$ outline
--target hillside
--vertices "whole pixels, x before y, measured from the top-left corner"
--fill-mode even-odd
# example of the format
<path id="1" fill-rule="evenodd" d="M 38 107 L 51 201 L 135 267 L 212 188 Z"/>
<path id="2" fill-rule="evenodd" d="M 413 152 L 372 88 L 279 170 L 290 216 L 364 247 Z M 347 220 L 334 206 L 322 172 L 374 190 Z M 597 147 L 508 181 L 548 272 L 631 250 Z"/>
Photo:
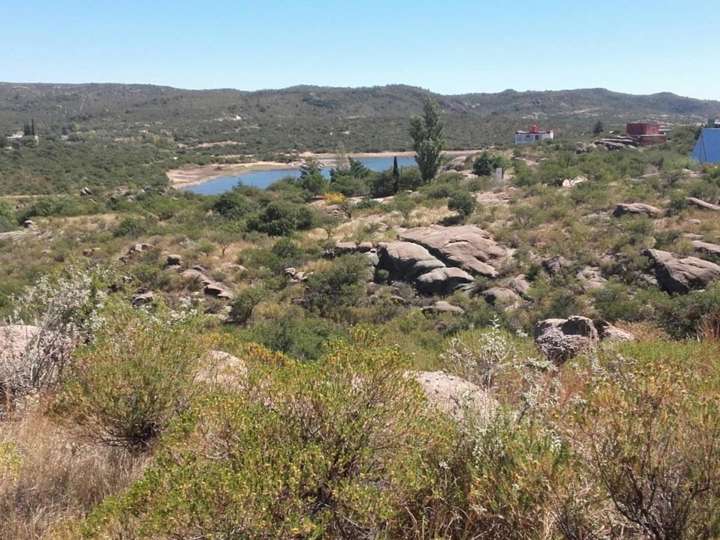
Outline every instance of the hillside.
<path id="1" fill-rule="evenodd" d="M 600 119 L 608 125 L 620 125 L 629 119 L 654 118 L 674 122 L 701 121 L 709 116 L 720 114 L 720 102 L 691 99 L 668 93 L 640 96 L 618 93 L 602 89 L 531 92 L 506 91 L 495 94 L 438 95 L 419 88 L 400 85 L 364 88 L 334 88 L 307 86 L 249 92 L 228 89 L 208 90 L 184 90 L 161 86 L 112 84 L 80 84 L 76 85 L 0 83 L 0 132 L 14 132 L 33 117 L 41 130 L 59 134 L 63 129 L 119 137 L 133 137 L 148 133 L 170 137 L 181 143 L 232 141 L 241 145 L 243 153 L 294 150 L 378 150 L 407 148 L 406 118 L 420 111 L 423 99 L 429 95 L 439 102 L 446 117 L 450 147 L 469 148 L 488 143 L 507 142 L 511 132 L 535 120 L 571 137 L 590 131 L 595 120 Z"/>

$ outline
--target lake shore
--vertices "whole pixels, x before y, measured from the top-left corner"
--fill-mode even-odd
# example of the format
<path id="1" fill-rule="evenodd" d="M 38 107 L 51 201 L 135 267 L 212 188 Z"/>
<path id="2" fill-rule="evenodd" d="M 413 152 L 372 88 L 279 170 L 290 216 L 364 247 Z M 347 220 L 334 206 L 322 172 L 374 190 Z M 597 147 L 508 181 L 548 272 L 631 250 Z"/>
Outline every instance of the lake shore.
<path id="1" fill-rule="evenodd" d="M 305 152 L 297 155 L 297 159 L 288 162 L 272 161 L 252 161 L 241 163 L 200 165 L 184 167 L 167 171 L 166 174 L 172 186 L 176 188 L 185 188 L 198 185 L 217 178 L 227 176 L 233 176 L 249 172 L 282 169 L 296 169 L 309 159 L 314 159 L 323 167 L 334 167 L 341 156 L 337 154 Z M 384 152 L 349 153 L 344 157 L 359 158 L 392 157 L 413 156 L 415 152 L 409 151 L 398 152 L 386 151 Z M 479 150 L 444 151 L 445 155 L 455 158 L 469 155 L 479 152 Z"/>

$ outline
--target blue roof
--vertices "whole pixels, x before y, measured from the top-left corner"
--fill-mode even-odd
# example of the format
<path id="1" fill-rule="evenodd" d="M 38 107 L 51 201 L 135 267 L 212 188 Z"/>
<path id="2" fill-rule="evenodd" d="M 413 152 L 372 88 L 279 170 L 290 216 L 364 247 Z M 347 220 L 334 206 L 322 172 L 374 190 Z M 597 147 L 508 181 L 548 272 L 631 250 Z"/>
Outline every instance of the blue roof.
<path id="1" fill-rule="evenodd" d="M 691 156 L 702 163 L 720 164 L 720 128 L 703 128 L 699 137 Z"/>

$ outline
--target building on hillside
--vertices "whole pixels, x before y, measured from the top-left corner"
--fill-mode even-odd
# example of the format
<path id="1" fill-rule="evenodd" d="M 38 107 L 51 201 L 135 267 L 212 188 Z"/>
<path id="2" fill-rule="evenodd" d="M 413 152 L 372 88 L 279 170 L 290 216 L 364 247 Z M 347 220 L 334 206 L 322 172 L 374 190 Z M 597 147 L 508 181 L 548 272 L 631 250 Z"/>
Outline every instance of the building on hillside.
<path id="1" fill-rule="evenodd" d="M 658 122 L 633 122 L 626 125 L 626 134 L 631 137 L 641 146 L 647 146 L 657 144 L 662 144 L 667 142 L 667 129 Z"/>
<path id="2" fill-rule="evenodd" d="M 553 130 L 541 130 L 537 125 L 533 125 L 529 131 L 516 131 L 514 139 L 515 144 L 519 145 L 526 144 L 533 144 L 547 140 L 554 140 L 554 134 Z"/>
<path id="3" fill-rule="evenodd" d="M 720 128 L 703 128 L 691 156 L 702 164 L 707 164 L 720 165 Z"/>

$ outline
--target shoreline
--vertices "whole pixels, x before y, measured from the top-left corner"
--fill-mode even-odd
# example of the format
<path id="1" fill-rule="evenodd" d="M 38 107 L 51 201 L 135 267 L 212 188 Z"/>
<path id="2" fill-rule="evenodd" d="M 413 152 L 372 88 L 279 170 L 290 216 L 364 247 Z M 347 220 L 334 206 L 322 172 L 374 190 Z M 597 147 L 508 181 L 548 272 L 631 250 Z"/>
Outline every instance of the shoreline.
<path id="1" fill-rule="evenodd" d="M 296 156 L 300 158 L 289 162 L 269 161 L 251 161 L 243 163 L 198 165 L 169 170 L 165 173 L 170 182 L 171 187 L 180 189 L 199 185 L 217 178 L 250 172 L 281 169 L 297 169 L 308 159 L 315 159 L 323 167 L 331 167 L 336 166 L 339 157 L 361 158 L 388 157 L 406 157 L 415 155 L 414 151 L 402 151 L 396 152 L 385 151 L 381 152 L 360 152 L 341 155 L 330 153 L 320 153 L 304 152 Z M 455 157 L 474 154 L 481 150 L 456 150 L 443 152 L 444 155 Z"/>

